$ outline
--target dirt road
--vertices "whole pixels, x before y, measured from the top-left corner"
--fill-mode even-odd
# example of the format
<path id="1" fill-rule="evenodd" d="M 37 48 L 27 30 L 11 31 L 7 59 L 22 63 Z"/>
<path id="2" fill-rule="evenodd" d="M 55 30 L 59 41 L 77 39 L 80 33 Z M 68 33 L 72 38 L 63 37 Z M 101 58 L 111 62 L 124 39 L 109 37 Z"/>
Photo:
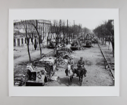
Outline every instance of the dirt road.
<path id="1" fill-rule="evenodd" d="M 93 47 L 84 49 L 85 50 L 76 51 L 73 53 L 72 54 L 73 58 L 74 57 L 76 63 L 78 59 L 79 60 L 80 57 L 83 57 L 85 62 L 85 68 L 87 69 L 87 73 L 86 76 L 83 80 L 83 81 L 82 85 L 85 86 L 112 86 L 113 84 L 112 75 L 111 77 L 110 71 L 106 70 L 105 69 L 104 64 L 104 60 L 102 56 L 98 47 L 98 45 L 94 45 Z M 52 81 L 47 83 L 46 86 L 66 86 L 70 85 L 68 83 L 68 79 L 69 79 L 65 74 L 65 69 L 63 68 L 59 68 L 59 70 L 60 71 L 56 72 L 58 77 L 59 75 L 59 80 L 57 81 Z M 75 76 L 71 85 L 72 86 L 79 86 L 78 78 Z"/>
<path id="2" fill-rule="evenodd" d="M 105 70 L 104 64 L 104 60 L 100 52 L 98 45 L 92 45 L 94 46 L 90 48 L 86 48 L 83 50 L 78 50 L 73 52 L 72 55 L 74 58 L 75 64 L 79 59 L 80 57 L 84 57 L 83 58 L 85 62 L 85 67 L 87 70 L 87 72 L 86 77 L 84 77 L 82 85 L 85 86 L 112 86 L 114 85 L 112 77 L 109 70 Z M 45 84 L 45 86 L 75 86 L 79 86 L 78 78 L 75 76 L 71 85 L 69 85 L 68 79 L 70 78 L 65 75 L 65 71 L 66 65 L 65 67 L 63 66 L 65 68 L 57 68 L 59 69 L 56 73 L 56 74 L 59 78 L 59 80 L 57 81 L 50 81 Z M 25 69 L 26 65 L 21 65 L 22 62 L 27 62 L 28 60 L 28 55 L 26 53 L 28 52 L 25 50 L 17 50 L 23 54 L 21 55 L 17 52 L 17 58 L 14 60 L 15 66 L 14 72 L 17 73 L 23 73 L 24 69 Z M 39 58 L 40 54 L 39 50 L 35 51 L 34 50 L 32 51 L 31 49 L 31 55 L 33 60 L 37 58 Z M 46 48 L 42 50 L 45 54 L 52 51 L 52 49 L 48 49 Z M 16 57 L 16 53 L 15 51 L 15 55 Z M 18 55 L 19 55 L 21 56 L 18 57 Z"/>

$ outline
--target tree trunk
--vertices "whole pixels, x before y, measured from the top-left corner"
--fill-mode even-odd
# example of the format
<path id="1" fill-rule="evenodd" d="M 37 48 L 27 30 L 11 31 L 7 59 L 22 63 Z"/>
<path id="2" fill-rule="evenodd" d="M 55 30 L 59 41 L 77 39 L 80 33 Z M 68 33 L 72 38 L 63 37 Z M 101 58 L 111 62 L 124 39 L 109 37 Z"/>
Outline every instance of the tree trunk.
<path id="1" fill-rule="evenodd" d="M 40 52 L 40 57 L 42 57 L 42 53 L 41 44 L 39 42 Z"/>
<path id="2" fill-rule="evenodd" d="M 31 57 L 29 48 L 29 44 L 27 42 L 27 49 L 29 58 L 29 62 L 31 62 Z"/>
<path id="3" fill-rule="evenodd" d="M 39 42 L 40 54 L 40 59 L 42 56 L 42 50 L 41 46 L 40 37 L 39 38 Z"/>
<path id="4" fill-rule="evenodd" d="M 26 31 L 25 29 L 26 33 L 26 37 L 27 41 L 26 39 L 27 47 L 27 49 L 29 58 L 29 62 L 31 62 L 31 57 L 29 47 L 29 38 L 27 36 L 27 24 L 26 27 Z"/>
<path id="5" fill-rule="evenodd" d="M 37 31 L 39 44 L 40 52 L 40 57 L 42 57 L 42 51 L 41 47 L 40 38 L 39 31 L 38 33 L 37 27 L 35 27 L 36 31 Z"/>
<path id="6" fill-rule="evenodd" d="M 111 42 L 112 46 L 113 58 L 114 56 L 114 41 Z"/>

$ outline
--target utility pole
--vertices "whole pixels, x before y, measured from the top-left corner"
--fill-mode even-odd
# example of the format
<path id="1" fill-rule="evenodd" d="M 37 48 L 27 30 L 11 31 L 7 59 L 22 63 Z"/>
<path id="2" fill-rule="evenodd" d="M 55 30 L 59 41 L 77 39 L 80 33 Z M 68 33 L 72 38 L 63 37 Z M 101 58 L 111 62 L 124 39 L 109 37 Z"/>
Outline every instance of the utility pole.
<path id="1" fill-rule="evenodd" d="M 44 21 L 43 23 L 43 37 L 44 35 Z"/>
<path id="2" fill-rule="evenodd" d="M 70 40 L 68 32 L 68 19 L 67 21 L 67 37 L 69 40 L 69 44 L 70 42 Z"/>
<path id="3" fill-rule="evenodd" d="M 61 32 L 61 19 L 59 23 L 60 29 L 59 31 Z"/>
<path id="4" fill-rule="evenodd" d="M 74 40 L 74 36 L 75 26 L 75 20 L 73 20 L 74 27 L 72 28 L 74 29 L 73 32 L 73 38 Z"/>

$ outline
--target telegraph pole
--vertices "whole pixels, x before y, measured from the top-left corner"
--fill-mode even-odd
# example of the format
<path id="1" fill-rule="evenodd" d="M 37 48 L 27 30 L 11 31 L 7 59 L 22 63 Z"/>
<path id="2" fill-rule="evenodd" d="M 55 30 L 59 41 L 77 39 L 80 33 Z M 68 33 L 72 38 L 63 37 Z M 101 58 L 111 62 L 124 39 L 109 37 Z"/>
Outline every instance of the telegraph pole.
<path id="1" fill-rule="evenodd" d="M 75 20 L 73 20 L 74 27 L 72 28 L 74 29 L 73 32 L 73 38 L 74 40 L 74 36 L 75 32 L 74 34 L 75 28 Z"/>
<path id="2" fill-rule="evenodd" d="M 73 20 L 73 23 L 75 27 L 75 20 Z"/>
<path id="3" fill-rule="evenodd" d="M 67 21 L 67 37 L 69 40 L 69 44 L 70 42 L 68 31 L 68 19 Z"/>

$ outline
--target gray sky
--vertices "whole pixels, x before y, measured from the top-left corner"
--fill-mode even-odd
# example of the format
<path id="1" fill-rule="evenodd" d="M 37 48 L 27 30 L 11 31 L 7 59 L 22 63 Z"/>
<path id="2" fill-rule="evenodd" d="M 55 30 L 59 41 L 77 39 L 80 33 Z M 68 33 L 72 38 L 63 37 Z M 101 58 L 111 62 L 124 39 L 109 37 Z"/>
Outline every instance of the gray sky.
<path id="1" fill-rule="evenodd" d="M 73 25 L 73 20 L 75 20 L 75 24 L 82 24 L 82 27 L 86 27 L 90 29 L 93 29 L 104 22 L 105 21 L 111 19 L 118 19 L 115 17 L 119 17 L 118 16 L 117 12 L 113 9 L 85 9 L 81 8 L 81 9 L 76 8 L 66 9 L 68 8 L 64 9 L 60 9 L 58 8 L 56 9 L 51 8 L 49 9 L 35 9 L 31 10 L 29 9 L 27 10 L 23 9 L 16 11 L 15 11 L 13 15 L 14 15 L 13 19 L 23 19 L 21 20 L 29 19 L 27 20 L 34 19 L 39 19 L 52 20 L 56 19 L 55 20 L 63 19 L 61 20 L 67 20 L 67 18 L 71 25 L 72 23 Z M 15 13 L 16 15 L 15 14 L 14 16 Z"/>
<path id="2" fill-rule="evenodd" d="M 98 19 L 94 20 L 90 20 L 80 19 L 76 20 L 74 19 L 70 19 L 72 20 L 68 20 L 68 24 L 71 25 L 73 25 L 75 21 L 75 24 L 79 25 L 80 24 L 83 26 L 81 27 L 85 27 L 92 30 L 96 28 L 98 25 L 102 24 L 106 21 L 107 21 L 107 19 L 105 20 L 99 20 L 101 19 L 96 20 Z M 67 22 L 67 18 L 66 20 L 64 19 L 65 22 Z M 54 21 L 52 20 L 51 20 L 52 22 Z M 59 20 L 58 18 L 57 20 Z"/>
<path id="3" fill-rule="evenodd" d="M 76 20 L 78 19 L 61 19 L 62 20 L 66 21 L 65 22 L 65 24 L 67 24 L 67 20 L 68 20 L 68 24 L 71 25 L 75 24 L 74 23 L 74 21 L 76 25 L 80 25 L 79 24 L 83 26 L 81 27 L 85 27 L 91 30 L 95 29 L 95 28 L 101 24 L 102 24 L 109 19 L 102 20 L 98 19 L 94 20 L 90 20 L 82 19 L 83 18 Z M 52 24 L 54 20 L 55 20 L 59 21 L 60 19 L 48 19 L 50 20 L 51 20 Z M 13 22 L 22 21 L 20 20 L 16 20 Z M 47 19 L 43 19 L 46 20 L 47 20 Z"/>
<path id="4" fill-rule="evenodd" d="M 108 20 L 76 20 L 75 23 L 77 24 L 81 23 L 79 24 L 82 24 L 82 27 L 86 27 L 92 30 L 93 29 L 94 29 L 99 25 L 103 23 L 105 23 L 103 22 Z"/>

